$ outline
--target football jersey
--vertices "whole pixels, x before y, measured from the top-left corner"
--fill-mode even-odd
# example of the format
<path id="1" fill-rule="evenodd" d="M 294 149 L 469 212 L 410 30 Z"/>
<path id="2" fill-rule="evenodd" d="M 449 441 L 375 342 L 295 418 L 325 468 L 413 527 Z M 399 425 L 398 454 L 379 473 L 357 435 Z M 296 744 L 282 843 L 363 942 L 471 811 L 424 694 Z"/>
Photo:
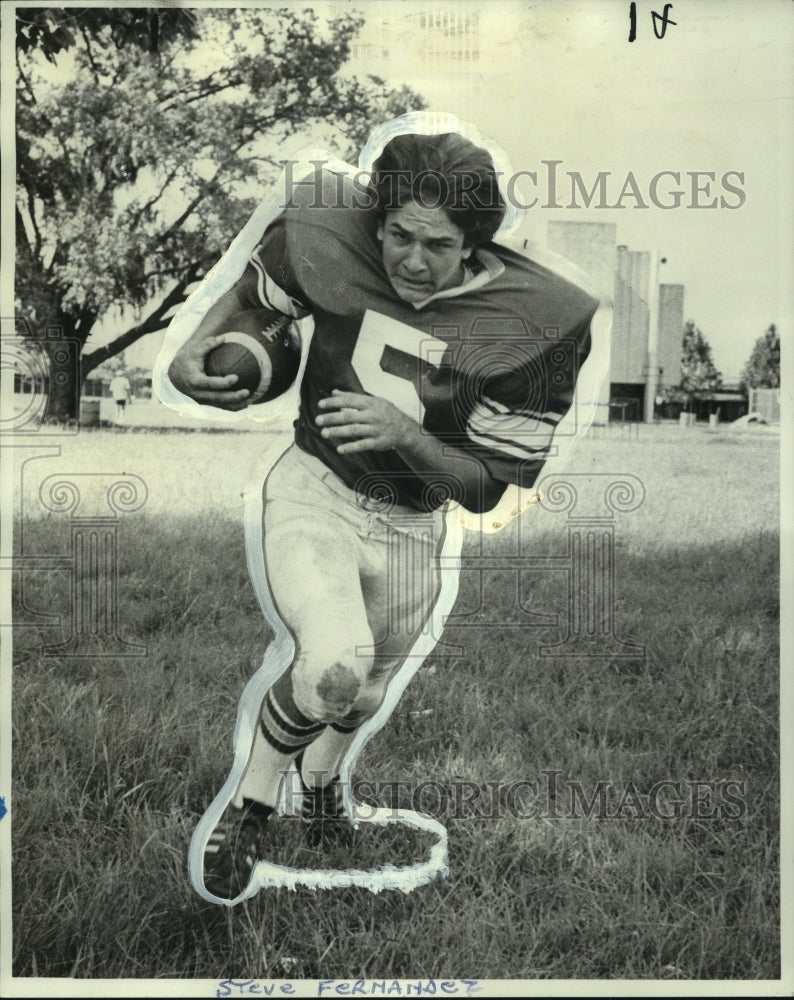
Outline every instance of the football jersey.
<path id="1" fill-rule="evenodd" d="M 339 454 L 317 427 L 318 402 L 336 389 L 382 396 L 417 421 L 426 432 L 473 457 L 497 480 L 531 487 L 551 450 L 554 431 L 571 404 L 578 371 L 590 349 L 590 322 L 599 302 L 581 288 L 521 254 L 494 242 L 474 250 L 464 283 L 417 303 L 404 301 L 396 294 L 383 267 L 376 217 L 369 200 L 348 176 L 325 172 L 322 199 L 313 187 L 297 187 L 287 207 L 264 232 L 238 285 L 245 306 L 263 306 L 300 318 L 311 314 L 314 326 L 300 392 L 300 406 L 295 428 L 297 446 L 323 461 L 348 487 L 424 511 L 442 503 L 445 491 L 432 491 L 393 450 Z"/>

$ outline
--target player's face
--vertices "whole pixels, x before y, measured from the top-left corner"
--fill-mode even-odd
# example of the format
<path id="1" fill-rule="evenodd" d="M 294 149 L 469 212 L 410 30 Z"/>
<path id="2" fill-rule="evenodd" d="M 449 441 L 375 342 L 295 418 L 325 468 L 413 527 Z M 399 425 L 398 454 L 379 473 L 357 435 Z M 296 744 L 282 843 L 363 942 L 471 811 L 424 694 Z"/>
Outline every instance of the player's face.
<path id="1" fill-rule="evenodd" d="M 439 291 L 459 285 L 463 279 L 463 261 L 471 255 L 471 247 L 464 247 L 464 233 L 452 223 L 442 208 L 427 208 L 409 201 L 400 209 L 387 213 L 384 221 L 379 224 L 377 234 L 382 243 L 383 262 L 388 277 L 397 295 L 407 302 L 420 302 Z"/>

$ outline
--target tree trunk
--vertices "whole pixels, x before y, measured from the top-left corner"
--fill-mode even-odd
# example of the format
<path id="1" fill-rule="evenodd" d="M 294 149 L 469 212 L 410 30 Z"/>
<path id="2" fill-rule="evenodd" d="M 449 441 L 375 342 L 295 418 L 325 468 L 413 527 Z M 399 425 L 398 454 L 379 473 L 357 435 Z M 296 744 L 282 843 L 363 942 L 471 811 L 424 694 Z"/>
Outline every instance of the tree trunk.
<path id="1" fill-rule="evenodd" d="M 79 421 L 82 387 L 85 379 L 94 369 L 146 335 L 164 329 L 168 324 L 166 317 L 170 310 L 181 304 L 186 298 L 186 288 L 202 274 L 202 269 L 195 265 L 190 268 L 186 277 L 174 286 L 145 320 L 117 337 L 109 344 L 83 355 L 82 351 L 96 317 L 86 313 L 75 321 L 71 316 L 59 315 L 58 335 L 44 337 L 35 341 L 46 354 L 49 386 L 44 422 L 62 424 Z"/>
<path id="2" fill-rule="evenodd" d="M 78 380 L 73 380 L 66 384 L 62 385 L 57 382 L 51 385 L 44 417 L 44 423 L 65 424 L 72 423 L 78 421 L 79 411 L 80 387 Z"/>
<path id="3" fill-rule="evenodd" d="M 65 424 L 78 421 L 79 417 L 81 387 L 80 368 L 80 352 L 83 345 L 77 338 L 67 336 L 43 339 L 38 342 L 48 358 L 48 384 L 47 405 L 43 419 L 45 423 Z"/>

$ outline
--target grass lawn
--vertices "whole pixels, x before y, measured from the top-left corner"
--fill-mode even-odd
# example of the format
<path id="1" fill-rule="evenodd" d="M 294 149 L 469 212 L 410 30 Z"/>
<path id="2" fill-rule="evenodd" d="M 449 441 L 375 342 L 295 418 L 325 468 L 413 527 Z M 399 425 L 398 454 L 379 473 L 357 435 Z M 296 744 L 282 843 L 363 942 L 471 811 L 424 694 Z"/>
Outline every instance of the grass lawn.
<path id="1" fill-rule="evenodd" d="M 641 645 L 644 655 L 589 657 L 587 640 L 566 645 L 555 658 L 539 655 L 563 633 L 530 615 L 567 615 L 568 575 L 520 563 L 523 557 L 567 556 L 567 516 L 535 507 L 496 536 L 467 536 L 459 601 L 443 640 L 463 650 L 453 657 L 443 648 L 426 661 L 385 729 L 366 747 L 357 764 L 357 779 L 437 783 L 427 805 L 449 828 L 451 874 L 409 894 L 269 889 L 231 910 L 202 902 L 186 877 L 187 846 L 193 827 L 228 774 L 237 701 L 270 638 L 248 580 L 243 549 L 241 492 L 262 448 L 263 435 L 232 432 L 202 433 L 102 430 L 65 441 L 61 456 L 28 462 L 18 492 L 24 554 L 67 554 L 70 543 L 69 517 L 42 510 L 38 486 L 51 472 L 128 472 L 142 477 L 149 491 L 144 508 L 121 518 L 118 530 L 120 632 L 125 640 L 146 644 L 146 656 L 131 658 L 42 657 L 41 646 L 65 638 L 64 627 L 44 627 L 36 612 L 67 616 L 70 579 L 62 569 L 29 570 L 17 576 L 13 690 L 13 971 L 16 976 L 207 979 L 238 978 L 776 979 L 780 976 L 778 686 L 778 439 L 774 435 L 644 426 L 637 437 L 605 428 L 580 441 L 571 472 L 631 474 L 641 480 L 646 498 L 636 511 L 615 515 L 615 636 Z M 580 480 L 582 511 L 596 513 L 603 480 Z M 509 782 L 537 782 L 511 805 L 499 799 Z M 377 847 L 364 844 L 355 866 L 376 863 Z"/>

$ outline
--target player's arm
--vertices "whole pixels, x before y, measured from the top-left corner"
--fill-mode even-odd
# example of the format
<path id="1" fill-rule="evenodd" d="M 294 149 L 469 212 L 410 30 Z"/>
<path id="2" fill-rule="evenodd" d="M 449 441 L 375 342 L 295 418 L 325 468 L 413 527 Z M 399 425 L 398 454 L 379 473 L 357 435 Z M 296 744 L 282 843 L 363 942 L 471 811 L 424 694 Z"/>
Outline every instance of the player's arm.
<path id="1" fill-rule="evenodd" d="M 241 281 L 223 295 L 212 305 L 188 340 L 178 350 L 168 369 L 168 377 L 176 389 L 198 402 L 233 410 L 245 407 L 250 393 L 246 389 L 234 390 L 238 377 L 234 374 L 221 377 L 207 375 L 205 371 L 205 360 L 208 353 L 223 342 L 222 332 L 228 329 L 229 319 L 248 304 L 245 289 L 245 283 Z"/>
<path id="2" fill-rule="evenodd" d="M 462 488 L 461 504 L 468 510 L 478 513 L 492 509 L 498 502 L 506 488 L 506 484 L 494 478 L 481 463 L 475 461 L 461 449 L 447 445 L 421 428 L 420 424 L 382 397 L 334 390 L 331 396 L 319 401 L 320 413 L 316 419 L 322 435 L 333 444 L 341 455 L 370 450 L 381 451 L 393 449 L 414 472 L 429 484 L 436 482 L 444 488 L 452 477 Z"/>
<path id="3" fill-rule="evenodd" d="M 506 484 L 494 478 L 482 463 L 476 461 L 462 449 L 447 445 L 433 435 L 423 431 L 418 423 L 406 417 L 406 421 L 412 425 L 399 444 L 395 446 L 395 450 L 405 463 L 429 485 L 438 482 L 443 491 L 450 475 L 462 488 L 461 504 L 472 513 L 483 513 L 492 509 L 497 505 L 506 488 Z M 445 479 L 438 480 L 438 473 L 445 473 Z"/>
<path id="4" fill-rule="evenodd" d="M 223 333 L 229 330 L 231 318 L 242 310 L 265 309 L 295 318 L 306 316 L 309 311 L 300 301 L 274 282 L 268 271 L 280 274 L 282 282 L 297 295 L 288 262 L 286 235 L 282 216 L 269 226 L 261 242 L 251 255 L 243 273 L 235 285 L 212 305 L 188 340 L 178 350 L 168 369 L 168 376 L 175 388 L 198 402 L 232 410 L 240 410 L 248 405 L 249 390 L 233 388 L 238 380 L 236 375 L 208 376 L 205 370 L 205 360 L 208 353 L 223 342 Z"/>

